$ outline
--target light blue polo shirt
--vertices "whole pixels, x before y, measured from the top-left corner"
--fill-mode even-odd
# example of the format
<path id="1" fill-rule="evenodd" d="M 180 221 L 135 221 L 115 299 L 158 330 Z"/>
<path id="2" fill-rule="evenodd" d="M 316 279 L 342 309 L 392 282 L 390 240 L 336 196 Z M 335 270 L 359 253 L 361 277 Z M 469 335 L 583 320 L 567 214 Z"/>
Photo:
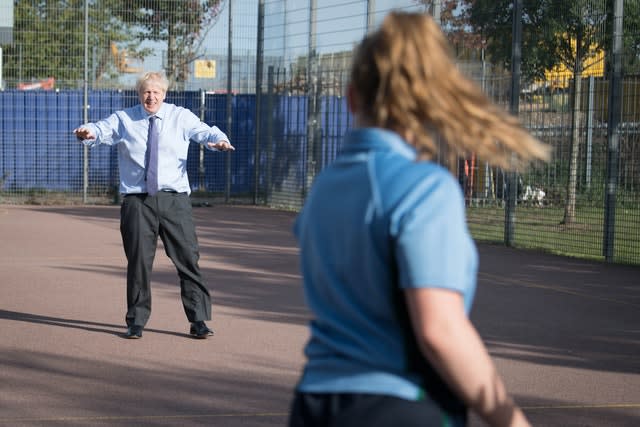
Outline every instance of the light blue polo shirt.
<path id="1" fill-rule="evenodd" d="M 467 314 L 471 306 L 476 286 L 477 250 L 466 225 L 464 200 L 459 184 L 446 169 L 432 162 L 416 161 L 416 152 L 395 133 L 375 128 L 353 130 L 347 134 L 341 155 L 318 175 L 294 226 L 294 232 L 298 240 L 306 301 L 312 311 L 311 336 L 305 348 L 307 360 L 298 388 L 302 392 L 338 392 L 383 394 L 413 400 L 420 398 L 423 387 L 419 376 L 409 372 L 407 344 L 403 337 L 408 331 L 397 315 L 399 288 L 427 287 L 451 289 L 463 295 Z"/>

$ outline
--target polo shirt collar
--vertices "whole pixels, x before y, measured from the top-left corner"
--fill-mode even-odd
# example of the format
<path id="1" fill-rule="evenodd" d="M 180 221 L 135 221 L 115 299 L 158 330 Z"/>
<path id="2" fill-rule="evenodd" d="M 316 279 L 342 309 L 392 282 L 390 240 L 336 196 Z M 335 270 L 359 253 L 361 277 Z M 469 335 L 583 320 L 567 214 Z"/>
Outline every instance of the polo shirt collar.
<path id="1" fill-rule="evenodd" d="M 377 128 L 359 128 L 350 131 L 345 137 L 343 148 L 343 152 L 347 154 L 353 154 L 364 151 L 390 151 L 413 160 L 417 157 L 417 153 L 414 147 L 410 145 L 396 133 L 387 129 Z"/>

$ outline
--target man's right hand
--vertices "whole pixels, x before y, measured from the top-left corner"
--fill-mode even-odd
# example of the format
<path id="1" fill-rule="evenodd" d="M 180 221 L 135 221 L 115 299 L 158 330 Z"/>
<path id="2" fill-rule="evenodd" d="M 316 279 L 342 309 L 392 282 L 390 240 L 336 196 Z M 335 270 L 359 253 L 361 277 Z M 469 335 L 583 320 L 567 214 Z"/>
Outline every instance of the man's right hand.
<path id="1" fill-rule="evenodd" d="M 76 129 L 73 132 L 78 140 L 83 141 L 89 139 L 95 139 L 95 135 L 88 128 L 84 127 L 80 127 Z"/>

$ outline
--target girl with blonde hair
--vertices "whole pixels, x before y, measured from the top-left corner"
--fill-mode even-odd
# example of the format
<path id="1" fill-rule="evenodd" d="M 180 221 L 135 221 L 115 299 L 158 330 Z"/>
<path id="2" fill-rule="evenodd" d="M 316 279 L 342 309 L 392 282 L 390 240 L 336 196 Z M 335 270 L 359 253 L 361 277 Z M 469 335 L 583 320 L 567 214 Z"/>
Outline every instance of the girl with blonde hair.
<path id="1" fill-rule="evenodd" d="M 462 426 L 467 424 L 467 410 L 472 409 L 491 426 L 529 426 L 525 417 L 506 390 L 481 339 L 468 317 L 475 292 L 478 254 L 466 224 L 464 202 L 460 186 L 449 171 L 435 162 L 439 158 L 453 170 L 459 156 L 470 154 L 507 169 L 520 169 L 533 160 L 546 160 L 549 149 L 527 133 L 512 116 L 491 103 L 476 85 L 458 72 L 449 52 L 449 47 L 437 24 L 425 14 L 393 12 L 385 18 L 379 30 L 367 36 L 355 50 L 347 99 L 356 127 L 346 135 L 341 155 L 317 177 L 293 228 L 300 247 L 300 261 L 306 299 L 311 311 L 310 338 L 305 348 L 306 361 L 292 404 L 289 426 Z"/>

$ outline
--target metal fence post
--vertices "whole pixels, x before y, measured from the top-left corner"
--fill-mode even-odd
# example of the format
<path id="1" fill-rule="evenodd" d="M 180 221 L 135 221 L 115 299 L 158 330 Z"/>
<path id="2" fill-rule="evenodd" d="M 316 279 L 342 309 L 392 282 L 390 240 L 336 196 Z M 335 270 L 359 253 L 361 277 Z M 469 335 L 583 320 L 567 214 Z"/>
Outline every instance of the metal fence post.
<path id="1" fill-rule="evenodd" d="M 593 75 L 591 75 L 588 80 L 589 84 L 588 95 L 587 120 L 587 138 L 585 176 L 585 185 L 587 189 L 591 189 L 592 160 L 593 142 L 594 119 L 595 105 L 594 107 L 595 84 L 595 79 Z"/>
<path id="2" fill-rule="evenodd" d="M 89 103 L 88 94 L 88 33 L 89 29 L 88 22 L 88 0 L 85 0 L 84 9 L 84 70 L 83 93 L 84 98 L 83 113 L 83 120 L 85 124 L 89 121 L 88 114 Z M 85 205 L 88 201 L 87 193 L 88 189 L 88 148 L 85 144 L 83 147 L 83 202 Z"/>
<path id="3" fill-rule="evenodd" d="M 206 191 L 205 178 L 205 162 L 204 164 L 205 149 L 204 145 L 200 144 L 199 147 L 199 161 L 198 170 L 199 176 L 198 191 Z M 206 93 L 202 88 L 200 91 L 200 120 L 204 122 L 205 121 L 206 103 Z"/>
<path id="4" fill-rule="evenodd" d="M 512 50 L 512 60 L 511 67 L 512 75 L 511 86 L 510 109 L 512 114 L 518 115 L 519 107 L 520 80 L 521 70 L 522 25 L 522 0 L 515 0 L 514 3 L 512 29 L 513 27 Z M 514 242 L 515 226 L 515 214 L 517 195 L 517 174 L 514 172 L 508 172 L 507 201 L 505 211 L 505 225 L 504 238 L 506 246 L 513 246 Z"/>
<path id="5" fill-rule="evenodd" d="M 273 120 L 271 117 L 267 120 L 266 139 L 267 143 L 266 156 L 265 190 L 265 203 L 268 204 L 271 202 L 272 194 L 272 167 L 275 148 L 273 142 L 274 125 Z M 274 108 L 275 94 L 275 71 L 274 66 L 268 66 L 267 75 L 267 111 L 270 117 L 271 116 Z"/>
<path id="6" fill-rule="evenodd" d="M 374 30 L 375 22 L 375 0 L 367 0 L 366 23 L 367 21 L 367 33 L 369 33 Z"/>
<path id="7" fill-rule="evenodd" d="M 604 231 L 603 240 L 603 254 L 607 262 L 612 262 L 614 257 L 616 200 L 618 177 L 620 123 L 621 115 L 622 66 L 623 0 L 614 0 L 613 34 L 612 41 L 612 72 L 610 78 L 607 137 L 608 137 L 607 166 L 607 177 L 605 193 Z"/>
<path id="8" fill-rule="evenodd" d="M 232 140 L 232 95 L 232 81 L 233 59 L 233 49 L 232 38 L 233 34 L 232 1 L 228 2 L 229 13 L 228 20 L 228 52 L 227 75 L 227 90 L 226 103 L 227 125 L 227 131 L 226 133 L 230 140 Z M 226 152 L 225 155 L 226 175 L 225 202 L 228 203 L 230 198 L 231 186 L 231 157 L 230 152 Z"/>
<path id="9" fill-rule="evenodd" d="M 307 113 L 307 138 L 306 169 L 305 180 L 303 184 L 302 198 L 305 199 L 311 186 L 316 173 L 316 157 L 315 159 L 316 145 L 320 143 L 316 140 L 318 123 L 317 110 L 317 68 L 316 35 L 316 17 L 317 9 L 316 0 L 310 0 L 309 5 L 309 51 L 307 60 L 306 81 L 306 90 L 308 110 Z"/>
<path id="10" fill-rule="evenodd" d="M 261 128 L 262 122 L 261 118 L 262 112 L 261 104 L 262 100 L 262 89 L 263 69 L 264 61 L 263 57 L 264 53 L 264 17 L 265 9 L 264 0 L 259 0 L 258 5 L 257 38 L 256 63 L 256 89 L 255 87 L 256 95 L 255 132 L 254 155 L 254 180 L 253 203 L 255 206 L 258 202 L 259 183 L 260 173 L 260 148 Z"/>
<path id="11" fill-rule="evenodd" d="M 432 8 L 431 13 L 434 20 L 438 25 L 439 26 L 441 26 L 441 11 L 442 7 L 441 2 L 443 0 L 436 0 L 432 2 L 431 10 Z"/>

